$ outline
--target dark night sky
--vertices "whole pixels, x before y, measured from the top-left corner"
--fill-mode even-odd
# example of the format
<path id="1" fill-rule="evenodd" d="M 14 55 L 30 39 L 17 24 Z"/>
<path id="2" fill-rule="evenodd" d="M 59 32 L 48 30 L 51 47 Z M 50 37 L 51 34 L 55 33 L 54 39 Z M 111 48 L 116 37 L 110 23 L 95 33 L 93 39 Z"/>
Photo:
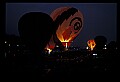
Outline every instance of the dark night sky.
<path id="1" fill-rule="evenodd" d="M 94 36 L 102 35 L 106 37 L 108 41 L 106 42 L 109 43 L 111 41 L 116 41 L 117 35 L 116 37 L 117 29 L 117 4 L 115 3 L 6 3 L 6 33 L 9 34 L 14 34 L 18 36 L 19 36 L 18 30 L 18 26 L 17 25 L 19 20 L 22 15 L 28 12 L 36 11 L 37 12 L 42 12 L 46 13 L 50 15 L 54 9 L 61 7 L 66 6 L 74 7 L 78 9 L 83 13 L 84 17 L 84 23 L 83 28 L 78 36 L 73 42 L 71 46 L 75 46 L 79 47 L 84 48 L 88 45 L 86 44 L 89 39 L 93 39 L 96 37 Z"/>

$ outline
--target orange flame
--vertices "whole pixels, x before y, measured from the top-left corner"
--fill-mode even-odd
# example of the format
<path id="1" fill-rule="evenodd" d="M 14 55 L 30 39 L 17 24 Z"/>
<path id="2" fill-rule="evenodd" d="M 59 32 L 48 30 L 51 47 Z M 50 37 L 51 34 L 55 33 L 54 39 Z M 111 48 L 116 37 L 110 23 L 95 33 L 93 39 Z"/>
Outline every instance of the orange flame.
<path id="1" fill-rule="evenodd" d="M 87 43 L 90 49 L 93 50 L 96 45 L 95 41 L 93 40 L 88 40 L 88 42 Z"/>
<path id="2" fill-rule="evenodd" d="M 48 54 L 50 54 L 52 50 L 52 49 L 47 48 L 48 52 Z"/>

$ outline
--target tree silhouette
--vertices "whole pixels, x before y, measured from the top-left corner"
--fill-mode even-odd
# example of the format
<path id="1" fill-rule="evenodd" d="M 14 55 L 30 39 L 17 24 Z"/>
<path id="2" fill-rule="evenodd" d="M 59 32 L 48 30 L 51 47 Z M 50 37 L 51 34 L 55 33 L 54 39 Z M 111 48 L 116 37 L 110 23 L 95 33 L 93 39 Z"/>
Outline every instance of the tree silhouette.
<path id="1" fill-rule="evenodd" d="M 117 46 L 116 42 L 115 41 L 111 41 L 107 46 L 107 49 L 111 50 L 115 50 Z"/>
<path id="2" fill-rule="evenodd" d="M 94 39 L 96 44 L 95 49 L 103 49 L 105 45 L 107 42 L 107 40 L 105 36 L 96 36 Z"/>

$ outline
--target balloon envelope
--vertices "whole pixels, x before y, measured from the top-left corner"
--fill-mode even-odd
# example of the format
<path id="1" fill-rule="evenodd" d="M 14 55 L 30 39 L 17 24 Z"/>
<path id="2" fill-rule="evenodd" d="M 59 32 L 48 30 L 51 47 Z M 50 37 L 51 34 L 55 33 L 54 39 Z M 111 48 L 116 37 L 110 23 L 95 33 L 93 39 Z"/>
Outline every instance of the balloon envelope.
<path id="1" fill-rule="evenodd" d="M 77 37 L 81 30 L 83 26 L 83 15 L 78 9 L 71 7 L 62 7 L 58 8 L 51 13 L 51 15 L 50 15 L 54 22 L 54 24 L 56 31 L 51 39 L 49 43 L 49 46 L 48 47 L 52 45 L 53 46 L 55 46 L 57 44 L 60 46 L 64 46 L 65 48 L 65 43 L 68 43 L 68 46 L 70 46 L 71 42 Z"/>
<path id="2" fill-rule="evenodd" d="M 40 52 L 44 49 L 46 45 L 49 41 L 54 31 L 55 31 L 53 27 L 53 22 L 52 18 L 48 15 L 44 13 L 40 12 L 30 12 L 25 14 L 24 14 L 20 19 L 18 23 L 18 28 L 20 36 L 27 46 L 34 51 L 39 52 Z"/>

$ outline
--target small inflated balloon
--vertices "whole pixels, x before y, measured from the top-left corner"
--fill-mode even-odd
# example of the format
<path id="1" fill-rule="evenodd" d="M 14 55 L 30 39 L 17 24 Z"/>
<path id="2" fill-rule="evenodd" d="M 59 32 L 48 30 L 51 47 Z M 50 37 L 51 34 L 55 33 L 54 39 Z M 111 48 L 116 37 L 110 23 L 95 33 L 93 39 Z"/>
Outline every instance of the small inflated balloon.
<path id="1" fill-rule="evenodd" d="M 71 7 L 61 7 L 59 8 L 58 8 L 51 13 L 51 15 L 50 15 L 54 22 L 54 27 L 56 30 L 56 34 L 55 32 L 52 38 L 51 36 L 51 39 L 49 43 L 49 46 L 55 46 L 56 44 L 60 46 L 64 46 L 65 48 L 67 42 L 69 47 L 71 43 L 76 37 L 80 32 L 83 26 L 83 15 L 78 9 Z"/>
<path id="2" fill-rule="evenodd" d="M 96 45 L 95 41 L 92 39 L 93 40 L 88 40 L 88 42 L 87 43 L 90 49 L 93 50 Z"/>

